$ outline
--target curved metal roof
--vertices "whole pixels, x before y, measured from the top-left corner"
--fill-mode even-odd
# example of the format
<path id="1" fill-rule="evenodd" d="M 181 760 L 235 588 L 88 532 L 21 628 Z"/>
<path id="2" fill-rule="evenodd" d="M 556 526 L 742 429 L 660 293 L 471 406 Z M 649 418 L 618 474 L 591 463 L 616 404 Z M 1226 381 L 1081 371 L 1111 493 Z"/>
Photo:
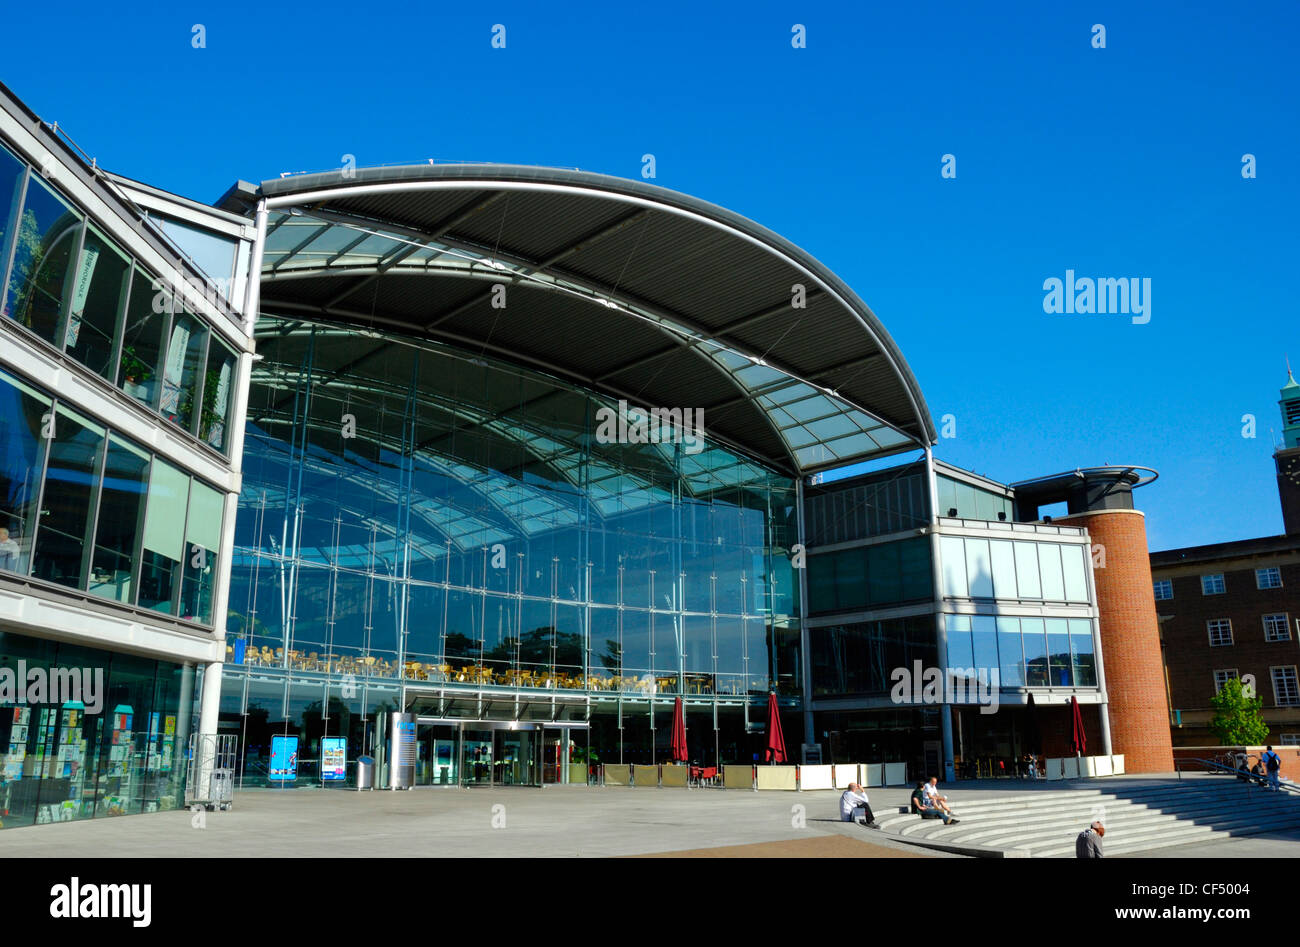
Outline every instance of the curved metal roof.
<path id="1" fill-rule="evenodd" d="M 839 278 L 801 249 L 751 220 L 698 199 L 645 183 L 580 171 L 507 165 L 426 165 L 337 171 L 272 179 L 259 186 L 270 210 L 261 281 L 262 312 L 395 328 L 544 371 L 640 407 L 703 408 L 705 433 L 790 472 L 808 473 L 934 443 L 935 432 L 919 386 L 895 344 L 873 313 Z M 507 284 L 506 308 L 494 308 L 493 284 Z M 804 286 L 805 307 L 792 306 L 793 285 Z"/>

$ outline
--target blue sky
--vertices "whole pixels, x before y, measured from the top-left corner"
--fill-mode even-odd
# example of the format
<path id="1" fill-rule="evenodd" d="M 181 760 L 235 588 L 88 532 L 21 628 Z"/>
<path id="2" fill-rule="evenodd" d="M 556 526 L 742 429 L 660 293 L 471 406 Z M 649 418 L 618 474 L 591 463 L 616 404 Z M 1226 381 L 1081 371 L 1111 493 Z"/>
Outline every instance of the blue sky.
<path id="1" fill-rule="evenodd" d="M 645 152 L 656 155 L 657 183 L 740 211 L 804 247 L 843 277 L 880 317 L 911 364 L 936 420 L 953 414 L 958 435 L 935 448 L 939 458 L 1009 481 L 1105 462 L 1152 465 L 1162 478 L 1137 494 L 1153 549 L 1279 533 L 1282 527 L 1270 455 L 1286 352 L 1300 366 L 1300 325 L 1295 298 L 1300 135 L 1297 131 L 1296 3 L 1267 0 L 1244 11 L 1209 3 L 935 3 L 857 7 L 815 3 L 602 5 L 489 3 L 467 10 L 437 5 L 362 5 L 325 0 L 282 13 L 247 3 L 86 8 L 74 18 L 28 3 L 6 12 L 0 44 L 0 78 L 44 119 L 59 123 L 101 166 L 202 201 L 214 201 L 234 180 L 337 167 L 349 152 L 363 165 L 452 159 L 560 165 L 637 178 Z M 1150 278 L 1151 322 L 1137 326 L 1125 315 L 1046 314 L 1043 281 L 1071 269 L 1081 276 Z M 807 26 L 807 49 L 791 48 L 791 26 Z M 491 28 L 506 25 L 506 49 L 491 49 Z M 943 154 L 956 156 L 956 178 L 939 176 Z M 1258 178 L 1240 175 L 1245 153 L 1256 155 Z M 1244 414 L 1257 417 L 1258 437 L 1241 437 Z M 1106 26 L 1106 49 L 1090 45 L 1095 22 Z M 193 24 L 206 27 L 206 49 L 191 47 Z"/>

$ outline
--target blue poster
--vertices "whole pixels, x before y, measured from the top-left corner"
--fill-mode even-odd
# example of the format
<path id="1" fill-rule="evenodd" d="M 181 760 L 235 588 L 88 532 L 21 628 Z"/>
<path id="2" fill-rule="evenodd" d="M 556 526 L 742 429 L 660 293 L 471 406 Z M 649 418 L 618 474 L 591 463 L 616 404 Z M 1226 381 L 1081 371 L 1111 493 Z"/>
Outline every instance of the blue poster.
<path id="1" fill-rule="evenodd" d="M 295 781 L 297 776 L 298 754 L 298 736 L 272 736 L 271 757 L 269 773 L 269 779 L 273 781 Z"/>
<path id="2" fill-rule="evenodd" d="M 346 776 L 346 738 L 341 737 L 331 738 L 322 738 L 322 750 L 321 777 L 323 781 L 343 781 Z"/>

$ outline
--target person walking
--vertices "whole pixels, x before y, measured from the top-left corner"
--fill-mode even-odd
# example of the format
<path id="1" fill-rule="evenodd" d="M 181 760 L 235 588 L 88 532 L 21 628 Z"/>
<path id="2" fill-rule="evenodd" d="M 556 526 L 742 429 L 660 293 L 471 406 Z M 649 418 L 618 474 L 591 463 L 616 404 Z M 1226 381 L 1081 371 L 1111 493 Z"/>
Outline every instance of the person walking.
<path id="1" fill-rule="evenodd" d="M 1076 858 L 1103 858 L 1101 837 L 1106 833 L 1103 825 L 1099 820 L 1091 823 L 1089 828 L 1080 833 L 1076 840 Z"/>
<path id="2" fill-rule="evenodd" d="M 1272 746 L 1268 745 L 1261 759 L 1264 765 L 1267 776 L 1269 790 L 1280 791 L 1279 774 L 1281 763 L 1281 757 L 1274 751 Z"/>

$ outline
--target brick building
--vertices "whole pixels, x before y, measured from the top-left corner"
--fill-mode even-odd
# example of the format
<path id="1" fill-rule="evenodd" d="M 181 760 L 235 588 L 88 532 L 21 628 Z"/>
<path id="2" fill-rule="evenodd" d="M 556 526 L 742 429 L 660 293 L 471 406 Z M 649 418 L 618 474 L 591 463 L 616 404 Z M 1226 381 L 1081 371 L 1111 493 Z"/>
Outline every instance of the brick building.
<path id="1" fill-rule="evenodd" d="M 1161 633 L 1173 737 L 1175 746 L 1205 746 L 1219 743 L 1208 728 L 1213 712 L 1210 699 L 1227 679 L 1252 677 L 1257 694 L 1263 698 L 1263 715 L 1270 728 L 1268 742 L 1300 746 L 1300 574 L 1300 385 L 1290 376 L 1279 401 L 1283 420 L 1283 444 L 1273 455 L 1284 524 L 1282 535 L 1162 551 L 1151 554 L 1151 571 Z"/>

